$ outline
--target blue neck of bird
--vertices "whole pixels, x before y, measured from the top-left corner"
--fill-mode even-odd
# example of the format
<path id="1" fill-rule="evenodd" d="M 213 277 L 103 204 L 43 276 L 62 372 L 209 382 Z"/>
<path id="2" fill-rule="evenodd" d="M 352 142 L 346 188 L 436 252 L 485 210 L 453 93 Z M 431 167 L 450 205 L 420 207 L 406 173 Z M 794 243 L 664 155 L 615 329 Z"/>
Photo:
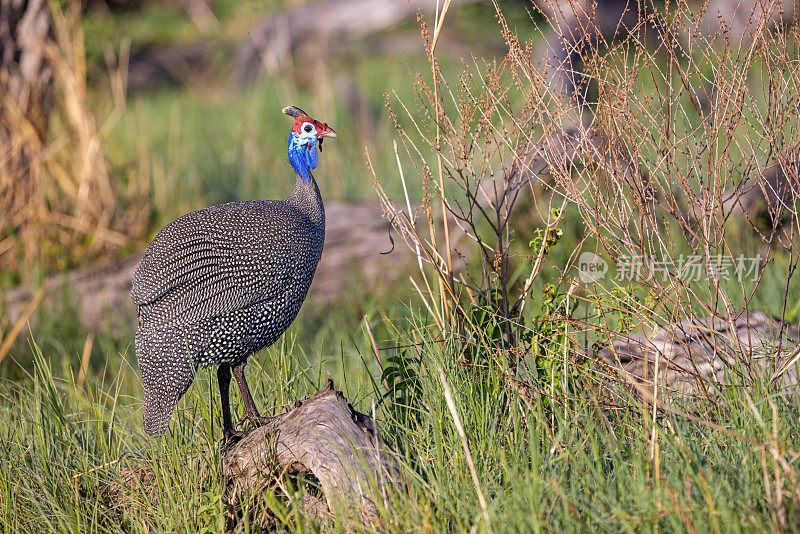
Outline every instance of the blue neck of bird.
<path id="1" fill-rule="evenodd" d="M 288 140 L 288 155 L 289 161 L 296 173 L 307 182 L 311 180 L 311 169 L 315 168 L 317 164 L 317 150 L 316 141 L 315 137 L 301 145 L 300 137 L 293 130 L 289 135 Z"/>

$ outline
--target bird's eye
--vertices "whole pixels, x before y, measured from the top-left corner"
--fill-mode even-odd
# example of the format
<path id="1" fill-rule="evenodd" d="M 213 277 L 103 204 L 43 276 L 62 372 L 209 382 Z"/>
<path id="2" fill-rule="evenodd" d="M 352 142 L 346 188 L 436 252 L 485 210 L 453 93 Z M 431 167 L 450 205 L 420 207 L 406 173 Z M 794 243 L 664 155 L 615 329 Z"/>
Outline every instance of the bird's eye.
<path id="1" fill-rule="evenodd" d="M 303 129 L 304 129 L 305 132 L 311 132 L 313 128 L 310 124 L 306 124 Z"/>

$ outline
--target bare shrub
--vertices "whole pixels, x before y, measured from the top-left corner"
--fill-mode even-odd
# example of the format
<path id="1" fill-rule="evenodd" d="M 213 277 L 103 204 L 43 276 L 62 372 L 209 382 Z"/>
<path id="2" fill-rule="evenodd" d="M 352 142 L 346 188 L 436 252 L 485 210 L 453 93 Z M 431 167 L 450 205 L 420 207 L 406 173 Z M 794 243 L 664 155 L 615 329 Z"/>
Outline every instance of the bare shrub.
<path id="1" fill-rule="evenodd" d="M 432 76 L 418 75 L 414 103 L 387 96 L 387 104 L 414 172 L 399 167 L 399 178 L 421 180 L 425 192 L 420 210 L 413 212 L 411 199 L 390 199 L 377 182 L 375 186 L 396 231 L 419 256 L 420 273 L 414 285 L 444 337 L 463 341 L 465 361 L 476 356 L 503 364 L 511 381 L 550 397 L 569 398 L 573 371 L 610 342 L 634 330 L 648 330 L 687 318 L 716 316 L 730 325 L 751 313 L 753 298 L 761 292 L 764 311 L 784 321 L 798 259 L 798 99 L 800 95 L 800 36 L 796 27 L 770 30 L 771 16 L 749 27 L 753 40 L 733 42 L 723 34 L 710 35 L 699 31 L 705 12 L 680 3 L 669 3 L 666 14 L 650 6 L 619 40 L 607 43 L 601 36 L 581 50 L 586 79 L 596 97 L 584 106 L 552 84 L 531 43 L 520 43 L 498 9 L 499 23 L 509 49 L 505 58 L 495 61 L 474 60 L 457 81 L 444 78 L 435 59 L 435 43 L 444 15 L 438 15 L 432 38 L 423 21 L 422 32 L 431 61 Z M 748 385 L 761 381 L 751 347 L 738 342 L 736 357 L 727 369 Z M 618 271 L 598 280 L 577 268 L 584 252 Z M 771 348 L 772 370 L 778 369 L 788 343 L 783 328 Z M 766 211 L 741 203 L 742 194 L 762 190 Z M 456 251 L 448 246 L 457 232 L 472 246 Z M 564 236 L 564 223 L 570 217 L 577 222 L 578 235 Z M 559 283 L 544 287 L 542 275 L 546 264 Z M 468 268 L 454 273 L 452 257 L 464 256 Z M 548 263 L 548 257 L 558 245 L 565 261 Z M 643 28 L 657 28 L 648 45 Z M 776 291 L 775 298 L 763 299 L 763 291 Z M 788 269 L 776 272 L 775 258 Z M 539 228 L 529 228 L 531 211 Z M 771 286 L 762 287 L 770 268 Z M 437 207 L 448 215 L 436 217 Z"/>

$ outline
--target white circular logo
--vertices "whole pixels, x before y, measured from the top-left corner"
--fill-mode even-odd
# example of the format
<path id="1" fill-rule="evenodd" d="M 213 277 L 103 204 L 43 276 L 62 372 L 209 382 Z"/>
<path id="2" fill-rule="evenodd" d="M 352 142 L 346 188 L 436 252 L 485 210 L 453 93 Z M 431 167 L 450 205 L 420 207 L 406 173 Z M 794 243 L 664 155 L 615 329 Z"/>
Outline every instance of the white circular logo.
<path id="1" fill-rule="evenodd" d="M 603 258 L 591 252 L 583 252 L 579 257 L 578 261 L 579 279 L 585 283 L 595 282 L 604 278 L 608 271 L 608 264 Z"/>

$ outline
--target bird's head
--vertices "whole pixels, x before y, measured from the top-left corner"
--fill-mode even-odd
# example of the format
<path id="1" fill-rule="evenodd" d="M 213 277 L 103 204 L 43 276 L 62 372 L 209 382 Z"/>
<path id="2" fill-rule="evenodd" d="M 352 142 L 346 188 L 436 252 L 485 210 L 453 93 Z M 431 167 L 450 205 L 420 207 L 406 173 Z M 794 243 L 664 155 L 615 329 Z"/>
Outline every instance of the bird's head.
<path id="1" fill-rule="evenodd" d="M 317 146 L 322 152 L 322 144 L 325 137 L 337 137 L 336 133 L 331 127 L 312 118 L 302 110 L 294 106 L 288 106 L 283 109 L 283 113 L 293 117 L 295 121 L 289 135 L 288 142 L 288 152 L 289 160 L 296 173 L 306 180 L 310 179 L 310 170 L 315 168 L 317 164 Z"/>

